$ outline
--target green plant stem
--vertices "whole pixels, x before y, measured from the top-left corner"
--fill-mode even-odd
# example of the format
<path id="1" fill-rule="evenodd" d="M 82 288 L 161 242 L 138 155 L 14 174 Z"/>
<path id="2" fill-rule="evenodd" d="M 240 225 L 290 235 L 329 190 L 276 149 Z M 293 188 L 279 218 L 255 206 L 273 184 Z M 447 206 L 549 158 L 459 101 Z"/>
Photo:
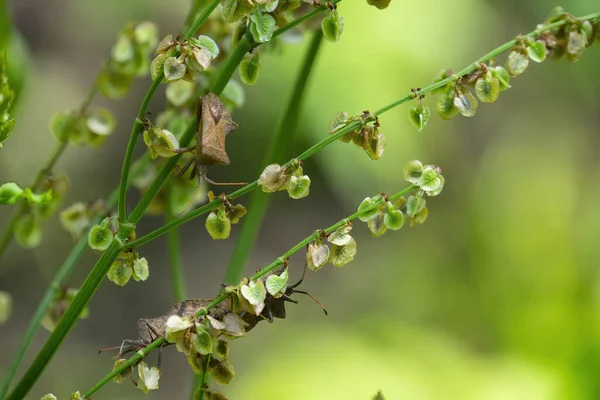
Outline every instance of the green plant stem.
<path id="1" fill-rule="evenodd" d="M 207 354 L 206 357 L 202 372 L 198 377 L 197 381 L 196 390 L 192 394 L 192 400 L 205 400 L 206 391 L 208 384 L 209 372 L 208 374 L 210 359 L 211 361 L 211 354 Z"/>
<path id="2" fill-rule="evenodd" d="M 250 280 L 256 280 L 268 274 L 280 266 L 285 264 L 285 261 L 294 254 L 303 249 L 310 243 L 318 238 L 323 233 L 330 234 L 339 228 L 349 223 L 360 216 L 384 205 L 386 200 L 381 198 L 371 206 L 355 213 L 322 230 L 317 230 L 272 262 L 252 276 Z M 148 347 L 139 351 L 123 365 L 112 371 L 90 390 L 85 395 L 86 398 L 97 391 L 101 386 L 144 357 L 149 354 Z M 223 292 L 206 306 L 196 313 L 196 317 L 199 318 L 207 314 L 209 310 L 215 307 L 230 296 L 230 293 Z M 418 188 L 416 185 L 412 185 L 387 198 L 392 202 Z M 151 343 L 153 349 L 164 342 L 165 338 L 160 338 Z M 143 356 L 138 355 L 143 351 Z"/>
<path id="3" fill-rule="evenodd" d="M 296 130 L 304 95 L 308 86 L 309 76 L 313 68 L 323 38 L 322 31 L 318 30 L 314 34 L 306 53 L 304 62 L 296 80 L 293 92 L 287 104 L 283 117 L 279 122 L 275 132 L 271 135 L 268 149 L 263 159 L 262 165 L 266 166 L 276 161 L 278 156 L 285 153 L 285 149 L 292 139 Z M 271 198 L 269 194 L 259 191 L 254 191 L 249 199 L 248 206 L 249 212 L 243 220 L 230 260 L 224 279 L 226 283 L 232 284 L 240 280 L 244 265 L 254 245 Z"/>
<path id="4" fill-rule="evenodd" d="M 134 356 L 130 357 L 125 363 L 118 368 L 114 370 L 95 385 L 89 390 L 83 394 L 83 399 L 88 399 L 103 386 L 111 380 L 118 374 L 126 369 L 130 368 L 149 354 L 153 350 L 161 345 L 165 342 L 165 339 L 161 337 L 153 342 L 145 348 L 140 350 L 136 352 Z"/>
<path id="5" fill-rule="evenodd" d="M 245 36 L 244 36 L 236 45 L 226 63 L 222 66 L 216 79 L 210 91 L 217 94 L 222 92 L 247 52 L 251 50 L 253 47 Z"/>
<path id="6" fill-rule="evenodd" d="M 199 28 L 202 24 L 210 15 L 219 4 L 219 0 L 212 0 L 204 9 L 201 14 L 197 18 L 196 15 L 200 7 L 205 3 L 205 1 L 199 0 L 194 0 L 193 3 L 192 8 L 189 13 L 187 19 L 191 19 L 195 17 L 195 19 L 191 25 L 184 35 L 184 38 L 190 38 Z M 188 26 L 188 22 L 186 21 L 185 25 Z"/>
<path id="7" fill-rule="evenodd" d="M 181 258 L 180 237 L 178 229 L 174 229 L 167 234 L 167 246 L 170 263 L 171 279 L 175 301 L 178 302 L 187 299 L 184 276 L 183 278 L 183 267 Z M 170 197 L 167 192 L 166 198 L 165 211 L 167 223 L 175 219 L 176 217 L 173 211 Z"/>

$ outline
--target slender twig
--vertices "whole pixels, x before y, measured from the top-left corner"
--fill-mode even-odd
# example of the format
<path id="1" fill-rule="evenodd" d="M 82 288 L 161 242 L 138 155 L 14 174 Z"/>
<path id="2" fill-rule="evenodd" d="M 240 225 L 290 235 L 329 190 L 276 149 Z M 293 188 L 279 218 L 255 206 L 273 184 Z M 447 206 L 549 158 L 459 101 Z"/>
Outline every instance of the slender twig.
<path id="1" fill-rule="evenodd" d="M 268 149 L 263 159 L 262 167 L 276 161 L 277 157 L 286 153 L 285 149 L 291 141 L 296 130 L 304 95 L 308 86 L 309 76 L 315 64 L 315 60 L 322 42 L 322 31 L 318 30 L 314 34 L 306 53 L 305 59 L 296 81 L 293 92 L 287 104 L 283 117 L 279 122 L 275 131 L 271 136 Z M 271 196 L 261 191 L 254 191 L 249 199 L 248 206 L 249 213 L 245 216 L 235 244 L 225 276 L 224 281 L 231 284 L 239 281 L 245 263 L 254 245 L 271 198 Z"/>
<path id="2" fill-rule="evenodd" d="M 206 354 L 206 359 L 204 363 L 202 371 L 197 381 L 198 381 L 197 389 L 192 395 L 192 400 L 204 400 L 206 395 L 206 390 L 208 387 L 208 379 L 210 375 L 208 371 L 209 371 L 209 365 L 211 358 L 211 354 Z"/>

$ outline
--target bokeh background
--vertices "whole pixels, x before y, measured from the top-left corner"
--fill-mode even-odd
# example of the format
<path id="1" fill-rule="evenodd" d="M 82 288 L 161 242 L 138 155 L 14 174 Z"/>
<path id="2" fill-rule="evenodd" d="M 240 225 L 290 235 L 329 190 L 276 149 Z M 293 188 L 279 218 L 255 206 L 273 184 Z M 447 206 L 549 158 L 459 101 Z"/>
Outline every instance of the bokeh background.
<path id="1" fill-rule="evenodd" d="M 233 399 L 370 399 L 380 388 L 389 399 L 544 399 L 600 399 L 600 189 L 599 92 L 600 49 L 595 45 L 575 64 L 548 61 L 533 65 L 493 105 L 480 104 L 476 117 L 442 121 L 436 114 L 420 134 L 408 122 L 408 104 L 391 111 L 380 118 L 388 143 L 384 157 L 376 163 L 351 145 L 336 142 L 308 161 L 304 169 L 312 178 L 311 196 L 294 202 L 283 193 L 274 194 L 264 229 L 246 267 L 247 274 L 267 264 L 307 235 L 352 213 L 364 197 L 383 191 L 393 193 L 403 188 L 402 163 L 415 158 L 442 166 L 446 180 L 445 192 L 428 202 L 430 216 L 425 224 L 373 239 L 364 224 L 356 224 L 357 258 L 341 270 L 330 266 L 309 275 L 302 286 L 327 306 L 328 318 L 307 297 L 288 307 L 288 319 L 260 325 L 244 339 L 232 342 L 231 359 L 238 373 L 232 385 L 221 389 Z M 555 4 L 542 0 L 395 1 L 383 12 L 362 1 L 346 0 L 338 7 L 347 24 L 339 44 L 324 43 L 312 76 L 293 149 L 295 154 L 326 136 L 329 118 L 342 109 L 354 115 L 365 109 L 374 110 L 431 81 L 441 68 L 459 69 L 519 33 L 530 32 Z M 0 154 L 0 181 L 30 182 L 55 144 L 47 126 L 53 112 L 78 106 L 121 27 L 129 20 L 153 20 L 163 35 L 178 31 L 187 11 L 188 0 L 68 1 L 18 0 L 7 5 L 22 38 L 19 65 L 25 72 L 15 131 Z M 90 317 L 76 326 L 28 397 L 35 400 L 49 391 L 63 397 L 75 390 L 86 391 L 112 369 L 112 357 L 96 351 L 136 336 L 136 319 L 163 314 L 173 302 L 165 243 L 163 238 L 139 250 L 150 262 L 151 276 L 144 284 L 130 282 L 124 289 L 105 280 L 90 304 Z M 232 165 L 215 170 L 215 179 L 255 180 L 264 150 L 290 92 L 307 40 L 262 57 L 263 70 L 258 84 L 246 90 L 246 105 L 233 115 L 241 127 L 227 143 Z M 55 217 L 44 224 L 44 243 L 31 252 L 12 245 L 0 264 L 0 287 L 15 298 L 13 317 L 0 330 L 0 377 L 5 371 L 39 299 L 73 243 Z M 55 172 L 67 174 L 72 185 L 64 204 L 104 197 L 116 187 L 131 123 L 150 79 L 139 80 L 124 101 L 95 101 L 112 109 L 118 118 L 118 129 L 101 149 L 70 147 Z M 239 227 L 227 242 L 210 241 L 201 218 L 182 227 L 183 255 L 188 293 L 194 297 L 207 298 L 216 295 Z M 193 375 L 185 360 L 173 348 L 164 350 L 161 389 L 145 398 L 188 399 Z M 145 396 L 131 385 L 109 383 L 93 399 L 136 399 Z M 89 251 L 68 283 L 78 287 L 98 257 Z M 562 0 L 565 9 L 578 16 L 598 11 L 592 2 Z M 49 334 L 41 330 L 20 370 L 21 374 Z M 137 231 L 147 232 L 163 223 L 162 217 L 147 217 Z M 292 279 L 299 277 L 303 263 L 301 256 L 292 259 Z M 155 115 L 165 104 L 160 93 L 150 108 Z M 12 207 L 0 207 L 0 226 L 6 223 Z M 427 98 L 424 104 L 434 107 L 434 98 Z"/>

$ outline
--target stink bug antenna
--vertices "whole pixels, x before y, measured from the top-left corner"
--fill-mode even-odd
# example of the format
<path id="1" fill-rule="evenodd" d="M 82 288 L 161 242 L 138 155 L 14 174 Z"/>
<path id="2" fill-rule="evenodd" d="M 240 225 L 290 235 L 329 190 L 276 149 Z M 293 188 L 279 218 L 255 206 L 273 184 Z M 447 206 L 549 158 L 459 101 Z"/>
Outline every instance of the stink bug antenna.
<path id="1" fill-rule="evenodd" d="M 318 304 L 323 311 L 326 316 L 328 315 L 328 313 L 326 309 L 323 306 L 315 297 L 308 293 L 309 292 L 295 290 L 294 293 L 304 294 L 305 295 L 309 297 L 317 304 Z"/>
<path id="2" fill-rule="evenodd" d="M 304 267 L 302 276 L 299 281 L 295 284 L 289 287 L 288 290 L 291 289 L 286 295 L 291 295 L 289 294 L 296 293 L 303 294 L 311 298 L 314 302 L 320 306 L 326 316 L 328 313 L 321 303 L 313 296 L 307 292 L 294 289 L 299 286 L 303 281 L 306 273 L 307 267 L 307 263 L 305 260 L 305 265 Z"/>
<path id="3" fill-rule="evenodd" d="M 116 346 L 118 347 L 113 347 L 103 348 L 98 350 L 98 354 L 100 354 L 104 351 L 113 350 L 117 350 L 121 349 L 121 346 Z"/>

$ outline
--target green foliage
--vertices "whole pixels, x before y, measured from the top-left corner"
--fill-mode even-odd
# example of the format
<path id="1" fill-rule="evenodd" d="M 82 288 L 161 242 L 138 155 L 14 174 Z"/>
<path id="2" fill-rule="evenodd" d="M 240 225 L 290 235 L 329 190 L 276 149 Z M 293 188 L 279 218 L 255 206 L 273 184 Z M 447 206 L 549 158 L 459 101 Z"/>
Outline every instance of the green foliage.
<path id="1" fill-rule="evenodd" d="M 11 135 L 15 122 L 15 120 L 11 118 L 11 114 L 15 95 L 14 90 L 9 82 L 6 70 L 6 52 L 2 51 L 0 54 L 0 150 L 3 146 L 3 142 Z"/>

